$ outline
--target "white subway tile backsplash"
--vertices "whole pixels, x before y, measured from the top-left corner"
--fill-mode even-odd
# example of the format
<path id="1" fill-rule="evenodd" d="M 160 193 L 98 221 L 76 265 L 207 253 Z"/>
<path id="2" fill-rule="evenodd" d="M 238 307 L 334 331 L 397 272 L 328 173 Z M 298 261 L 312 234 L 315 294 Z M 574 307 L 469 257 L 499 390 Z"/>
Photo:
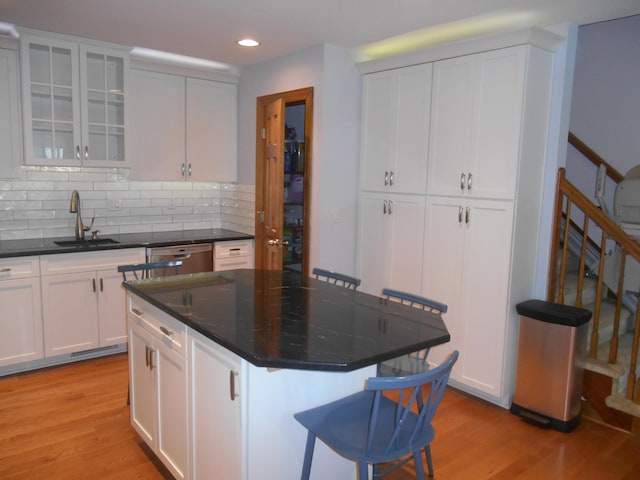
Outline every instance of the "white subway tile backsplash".
<path id="1" fill-rule="evenodd" d="M 162 190 L 172 190 L 176 191 L 193 190 L 193 186 L 192 182 L 182 181 L 172 182 L 168 182 L 162 181 Z"/>
<path id="2" fill-rule="evenodd" d="M 67 191 L 70 199 L 71 193 L 74 190 L 78 190 L 79 192 L 84 191 L 89 191 L 94 189 L 93 182 L 54 182 L 53 185 L 53 189 L 58 190 L 62 190 Z"/>
<path id="3" fill-rule="evenodd" d="M 78 190 L 80 194 L 83 219 L 87 224 L 95 215 L 94 229 L 100 229 L 102 234 L 133 233 L 208 228 L 226 228 L 253 235 L 254 223 L 254 200 L 255 186 L 210 182 L 128 181 L 129 169 L 61 167 L 26 167 L 22 166 L 19 179 L 0 179 L 0 240 L 72 236 L 76 216 L 68 211 L 72 190 Z"/>
<path id="4" fill-rule="evenodd" d="M 25 230 L 29 228 L 29 224 L 27 220 L 6 220 L 0 223 L 0 231 L 5 232 L 10 232 L 14 230 Z"/>

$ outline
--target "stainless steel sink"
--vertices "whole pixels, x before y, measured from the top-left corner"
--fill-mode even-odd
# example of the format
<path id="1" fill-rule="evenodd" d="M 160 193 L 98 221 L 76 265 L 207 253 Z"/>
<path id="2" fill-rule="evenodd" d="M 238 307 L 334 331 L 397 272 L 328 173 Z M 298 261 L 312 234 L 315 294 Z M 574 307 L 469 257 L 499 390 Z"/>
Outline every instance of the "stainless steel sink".
<path id="1" fill-rule="evenodd" d="M 69 240 L 55 241 L 54 243 L 59 246 L 63 247 L 76 246 L 93 246 L 119 243 L 119 242 L 110 238 L 98 238 L 100 239 Z"/>

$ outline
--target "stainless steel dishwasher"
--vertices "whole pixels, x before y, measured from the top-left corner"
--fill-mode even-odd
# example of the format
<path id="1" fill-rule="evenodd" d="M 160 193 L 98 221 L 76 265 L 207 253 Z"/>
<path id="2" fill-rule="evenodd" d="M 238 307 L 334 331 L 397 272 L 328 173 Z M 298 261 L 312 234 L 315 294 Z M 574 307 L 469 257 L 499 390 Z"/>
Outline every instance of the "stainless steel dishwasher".
<path id="1" fill-rule="evenodd" d="M 146 249 L 147 261 L 152 262 L 178 260 L 182 260 L 182 266 L 178 268 L 177 274 L 185 274 L 213 271 L 213 250 L 211 242 L 210 243 L 196 244 L 180 245 L 161 247 L 151 247 Z M 164 275 L 172 275 L 176 274 L 175 269 L 167 269 Z"/>

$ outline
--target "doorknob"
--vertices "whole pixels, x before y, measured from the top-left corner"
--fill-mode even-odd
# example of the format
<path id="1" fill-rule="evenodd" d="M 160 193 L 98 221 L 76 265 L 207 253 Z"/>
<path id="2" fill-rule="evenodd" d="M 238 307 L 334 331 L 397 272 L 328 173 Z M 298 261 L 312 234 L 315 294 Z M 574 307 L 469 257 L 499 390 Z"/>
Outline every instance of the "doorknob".
<path id="1" fill-rule="evenodd" d="M 279 239 L 271 239 L 273 240 L 268 240 L 267 243 L 270 246 L 275 246 L 288 247 L 289 245 L 289 241 L 285 240 L 284 239 L 281 243 Z"/>

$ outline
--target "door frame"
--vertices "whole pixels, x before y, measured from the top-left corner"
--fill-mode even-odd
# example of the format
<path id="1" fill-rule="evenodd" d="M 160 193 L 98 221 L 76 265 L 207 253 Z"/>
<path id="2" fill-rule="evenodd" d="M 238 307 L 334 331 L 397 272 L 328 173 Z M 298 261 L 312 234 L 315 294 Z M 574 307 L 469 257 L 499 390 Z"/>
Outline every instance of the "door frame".
<path id="1" fill-rule="evenodd" d="M 286 105 L 305 104 L 305 127 L 304 137 L 305 149 L 303 185 L 303 200 L 304 204 L 303 211 L 303 241 L 302 272 L 303 276 L 309 276 L 310 250 L 310 225 L 312 172 L 313 132 L 313 86 L 299 89 L 257 97 L 256 120 L 256 156 L 255 160 L 256 184 L 255 200 L 256 212 L 256 230 L 261 216 L 257 213 L 263 210 L 263 206 L 258 203 L 262 201 L 262 187 L 264 180 L 259 164 L 265 156 L 265 144 L 261 134 L 265 126 L 264 119 L 265 106 L 281 98 Z M 255 245 L 256 265 L 258 265 L 264 251 L 264 246 Z"/>

